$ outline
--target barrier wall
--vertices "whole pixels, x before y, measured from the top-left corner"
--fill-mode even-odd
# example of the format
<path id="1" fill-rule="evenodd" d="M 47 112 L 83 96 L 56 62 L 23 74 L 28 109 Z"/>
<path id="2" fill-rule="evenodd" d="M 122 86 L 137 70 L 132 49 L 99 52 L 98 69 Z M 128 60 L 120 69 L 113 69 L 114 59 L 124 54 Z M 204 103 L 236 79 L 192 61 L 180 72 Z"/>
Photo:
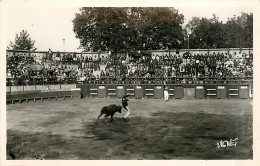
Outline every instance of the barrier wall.
<path id="1" fill-rule="evenodd" d="M 170 99 L 174 98 L 179 99 L 177 98 L 192 99 L 192 98 L 201 99 L 205 98 L 208 99 L 215 99 L 236 98 L 249 98 L 249 89 L 250 91 L 249 85 L 196 85 L 192 85 L 187 87 L 187 85 L 167 85 L 169 93 L 169 97 Z M 126 88 L 121 92 L 125 91 L 125 93 L 131 94 L 132 97 L 139 98 L 163 98 L 163 94 L 164 86 L 162 85 L 162 89 L 156 87 L 160 87 L 161 85 L 121 85 Z M 239 87 L 239 89 L 233 89 L 236 88 Z M 116 93 L 118 93 L 117 90 L 116 88 Z M 106 86 L 110 86 L 112 85 L 108 85 Z"/>
<path id="2" fill-rule="evenodd" d="M 239 99 L 246 99 L 250 98 L 250 93 L 251 89 L 250 84 L 241 84 L 237 85 L 229 84 L 222 84 L 214 85 L 210 84 L 200 85 L 176 85 L 172 84 L 166 85 L 153 85 L 149 84 L 145 85 L 132 85 L 128 84 L 124 85 L 118 85 L 114 84 L 106 85 L 101 85 L 91 84 L 93 85 L 85 84 L 77 84 L 79 85 L 74 85 L 60 86 L 70 90 L 63 90 L 59 89 L 59 85 L 54 86 L 50 86 L 51 90 L 46 90 L 47 85 L 43 86 L 32 86 L 22 87 L 24 86 L 7 87 L 6 93 L 8 97 L 6 98 L 9 100 L 17 98 L 27 98 L 32 95 L 37 96 L 36 94 L 42 94 L 37 97 L 54 97 L 58 95 L 63 95 L 66 93 L 70 92 L 70 94 L 77 94 L 81 97 L 89 97 L 93 98 L 97 97 L 101 98 L 112 97 L 122 98 L 125 94 L 130 94 L 130 97 L 138 99 L 147 98 L 163 99 L 164 86 L 168 86 L 169 99 L 183 99 L 194 99 L 192 98 L 201 99 Z M 53 90 L 57 88 L 59 90 Z M 18 91 L 22 89 L 24 91 Z"/>
<path id="3" fill-rule="evenodd" d="M 18 86 L 6 86 L 6 92 L 11 92 L 26 91 L 30 91 L 39 90 L 43 91 L 48 89 L 51 90 L 56 90 L 71 91 L 69 90 L 74 89 L 76 88 L 76 84 L 63 84 L 59 85 L 34 85 Z"/>
<path id="4" fill-rule="evenodd" d="M 253 84 L 250 84 L 249 87 L 250 91 L 249 89 L 249 98 L 252 98 L 253 96 Z"/>
<path id="5" fill-rule="evenodd" d="M 90 85 L 86 84 L 82 85 L 84 84 L 78 84 L 77 83 L 76 88 L 80 88 L 81 90 L 81 97 L 85 98 L 86 97 L 90 97 Z"/>
<path id="6" fill-rule="evenodd" d="M 75 89 L 76 88 L 76 84 L 61 84 L 61 89 L 64 90 L 68 90 Z"/>
<path id="7" fill-rule="evenodd" d="M 77 89 L 71 89 L 71 93 L 72 97 L 75 97 L 82 98 L 81 93 L 81 89 L 79 88 L 75 88 Z"/>
<path id="8" fill-rule="evenodd" d="M 209 99 L 216 99 L 217 97 L 217 86 L 215 85 L 206 85 L 205 88 L 206 92 L 205 90 L 206 94 L 206 98 Z"/>
<path id="9" fill-rule="evenodd" d="M 11 86 L 10 89 L 11 87 L 11 92 L 24 91 L 23 88 L 24 90 L 23 86 Z"/>
<path id="10" fill-rule="evenodd" d="M 174 86 L 174 95 L 175 99 L 180 99 L 184 98 L 184 91 L 183 86 Z"/>
<path id="11" fill-rule="evenodd" d="M 195 98 L 198 99 L 204 99 L 205 95 L 205 93 L 204 86 L 198 85 L 200 86 L 196 86 L 195 89 Z"/>
<path id="12" fill-rule="evenodd" d="M 37 85 L 36 88 L 36 90 L 43 90 L 41 91 L 48 90 L 61 90 L 61 89 L 61 85 Z M 62 89 L 63 90 L 71 90 L 69 89 Z"/>
<path id="13" fill-rule="evenodd" d="M 98 97 L 101 98 L 106 98 L 107 96 L 107 89 L 105 85 L 99 85 L 98 88 Z"/>
<path id="14" fill-rule="evenodd" d="M 61 85 L 49 85 L 49 87 L 51 90 L 58 90 L 61 89 Z M 66 90 L 70 90 L 70 89 L 66 89 Z M 73 88 L 71 88 L 72 90 Z M 75 87 L 76 88 L 76 87 Z M 63 90 L 63 89 L 62 89 Z M 64 90 L 65 90 L 65 89 Z"/>
<path id="15" fill-rule="evenodd" d="M 158 97 L 154 94 L 156 93 L 154 87 L 154 85 L 146 85 L 145 88 L 145 98 L 156 98 Z"/>
<path id="16" fill-rule="evenodd" d="M 194 99 L 195 97 L 195 88 L 184 88 L 184 99 Z"/>
<path id="17" fill-rule="evenodd" d="M 247 99 L 249 96 L 249 92 L 250 90 L 248 85 L 240 85 L 239 88 L 239 98 L 242 99 Z"/>
<path id="18" fill-rule="evenodd" d="M 175 94 L 174 89 L 174 85 L 168 85 L 168 89 L 169 99 L 173 99 L 174 97 L 174 92 Z"/>
<path id="19" fill-rule="evenodd" d="M 11 87 L 10 86 L 6 86 L 6 92 L 11 92 Z"/>
<path id="20" fill-rule="evenodd" d="M 228 85 L 227 87 L 227 91 L 228 91 L 227 95 L 229 99 L 238 99 L 239 97 L 239 92 L 238 85 Z"/>
<path id="21" fill-rule="evenodd" d="M 36 86 L 36 90 L 40 90 L 43 91 L 48 89 L 48 85 L 42 85 L 40 86 Z"/>
<path id="22" fill-rule="evenodd" d="M 40 96 L 41 91 L 25 91 L 21 92 L 15 92 L 7 93 L 6 98 L 7 101 L 16 100 L 20 100 L 26 98 L 30 98 L 30 96 L 34 96 L 35 97 Z"/>
<path id="23" fill-rule="evenodd" d="M 31 91 L 36 90 L 36 86 L 34 85 L 30 85 L 28 86 L 24 86 L 24 91 Z"/>
<path id="24" fill-rule="evenodd" d="M 107 90 L 107 93 L 108 97 L 116 97 L 117 94 L 116 93 L 117 89 L 116 91 L 116 85 L 108 85 L 106 86 Z"/>
<path id="25" fill-rule="evenodd" d="M 125 86 L 123 85 L 117 85 L 116 88 L 116 95 L 118 98 L 122 98 L 125 94 Z"/>
<path id="26" fill-rule="evenodd" d="M 253 97 L 254 93 L 254 87 L 253 86 L 254 84 L 253 83 L 249 85 L 251 85 L 251 89 L 250 93 L 251 91 L 251 96 L 249 97 Z"/>
<path id="27" fill-rule="evenodd" d="M 17 101 L 21 102 L 25 100 L 27 103 L 29 100 L 33 100 L 35 101 L 39 99 L 42 100 L 46 99 L 50 100 L 53 98 L 55 98 L 57 101 L 57 98 L 61 98 L 65 99 L 67 97 L 72 98 L 74 97 L 81 98 L 81 89 L 73 89 L 69 91 L 41 91 L 39 90 L 29 91 L 11 92 L 6 94 L 6 101 L 14 103 L 16 101 Z"/>
<path id="28" fill-rule="evenodd" d="M 217 88 L 217 99 L 226 99 L 227 95 L 227 89 L 225 85 L 218 85 Z"/>
<path id="29" fill-rule="evenodd" d="M 133 98 L 135 97 L 135 89 L 134 85 L 128 85 L 130 84 L 126 85 L 125 84 L 126 90 L 126 94 L 127 94 L 131 95 L 128 97 Z"/>
<path id="30" fill-rule="evenodd" d="M 91 98 L 98 97 L 98 85 L 90 85 L 90 96 Z"/>
<path id="31" fill-rule="evenodd" d="M 154 88 L 154 98 L 156 99 L 160 99 L 164 98 L 164 89 L 162 85 L 156 85 Z"/>
<path id="32" fill-rule="evenodd" d="M 144 98 L 144 92 L 145 86 L 139 85 L 135 85 L 135 97 L 136 99 L 140 99 Z"/>

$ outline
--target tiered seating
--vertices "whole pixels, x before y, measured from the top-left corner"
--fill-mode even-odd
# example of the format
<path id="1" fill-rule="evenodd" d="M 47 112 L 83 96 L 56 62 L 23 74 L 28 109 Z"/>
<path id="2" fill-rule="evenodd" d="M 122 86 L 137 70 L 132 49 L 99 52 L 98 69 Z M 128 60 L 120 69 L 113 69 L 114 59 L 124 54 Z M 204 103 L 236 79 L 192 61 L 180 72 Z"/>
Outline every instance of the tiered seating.
<path id="1" fill-rule="evenodd" d="M 120 56 L 112 56 L 110 59 L 79 57 L 66 56 L 61 59 L 54 58 L 52 59 L 47 56 L 43 56 L 40 58 L 34 54 L 24 56 L 23 54 L 14 56 L 7 58 L 7 85 L 33 85 L 52 84 L 75 83 L 163 83 L 163 82 L 184 84 L 189 83 L 203 83 L 226 82 L 235 83 L 242 80 L 252 79 L 253 73 L 253 55 L 251 54 L 217 53 L 209 54 L 194 54 L 190 53 L 182 56 L 177 54 L 166 54 L 162 56 L 157 55 L 153 56 L 149 55 L 145 55 L 137 57 L 133 56 L 127 56 L 124 54 L 120 54 Z"/>

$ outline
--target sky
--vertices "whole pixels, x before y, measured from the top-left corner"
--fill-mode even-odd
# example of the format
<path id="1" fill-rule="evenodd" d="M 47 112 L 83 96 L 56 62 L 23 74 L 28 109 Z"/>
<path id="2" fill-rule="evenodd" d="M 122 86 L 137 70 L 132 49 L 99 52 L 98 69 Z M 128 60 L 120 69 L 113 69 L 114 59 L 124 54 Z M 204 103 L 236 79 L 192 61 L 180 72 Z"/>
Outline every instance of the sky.
<path id="1" fill-rule="evenodd" d="M 49 48 L 53 51 L 58 51 L 81 52 L 82 50 L 78 49 L 80 44 L 79 39 L 75 38 L 75 34 L 73 31 L 73 25 L 72 21 L 81 6 L 76 5 L 67 5 L 63 6 L 55 5 L 50 5 L 11 5 L 5 6 L 4 11 L 5 42 L 6 47 L 10 42 L 10 41 L 14 42 L 15 35 L 23 30 L 27 30 L 33 40 L 35 40 L 35 46 L 38 51 L 47 51 Z M 233 5 L 225 5 L 218 3 L 209 3 L 185 5 L 178 3 L 172 7 L 178 8 L 179 13 L 183 14 L 185 19 L 183 24 L 186 24 L 193 17 L 201 17 L 212 18 L 214 12 L 220 21 L 226 22 L 228 18 L 233 17 L 233 15 L 240 15 L 241 12 L 252 13 L 253 11 L 252 6 L 240 5 L 237 4 Z M 65 39 L 65 46 L 63 43 L 62 39 Z"/>

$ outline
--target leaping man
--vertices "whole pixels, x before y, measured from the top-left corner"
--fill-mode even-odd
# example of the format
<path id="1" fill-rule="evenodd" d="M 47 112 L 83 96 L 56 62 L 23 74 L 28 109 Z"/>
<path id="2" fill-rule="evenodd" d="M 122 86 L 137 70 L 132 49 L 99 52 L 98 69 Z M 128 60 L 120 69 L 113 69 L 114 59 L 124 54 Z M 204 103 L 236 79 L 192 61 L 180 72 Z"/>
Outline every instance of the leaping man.
<path id="1" fill-rule="evenodd" d="M 127 109 L 126 110 L 126 114 L 122 117 L 125 119 L 127 119 L 127 118 L 130 114 L 130 109 L 128 107 L 128 101 L 130 101 L 126 98 L 131 95 L 128 95 L 130 94 L 123 96 L 122 99 L 122 104 L 123 108 Z"/>

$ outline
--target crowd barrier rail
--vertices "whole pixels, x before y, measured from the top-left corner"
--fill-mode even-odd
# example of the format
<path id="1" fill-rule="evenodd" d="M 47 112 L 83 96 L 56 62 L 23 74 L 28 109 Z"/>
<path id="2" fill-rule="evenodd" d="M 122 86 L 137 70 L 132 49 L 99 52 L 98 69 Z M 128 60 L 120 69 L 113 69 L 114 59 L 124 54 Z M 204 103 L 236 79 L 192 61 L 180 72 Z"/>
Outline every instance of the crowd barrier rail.
<path id="1" fill-rule="evenodd" d="M 106 76 L 98 78 L 94 77 L 89 77 L 83 81 L 78 81 L 77 79 L 73 78 L 64 78 L 59 80 L 53 81 L 56 79 L 52 79 L 52 81 L 46 81 L 46 80 L 42 78 L 38 78 L 23 80 L 18 81 L 17 79 L 13 78 L 7 78 L 6 81 L 6 86 L 12 86 L 17 85 L 21 86 L 24 85 L 28 86 L 43 85 L 52 85 L 73 84 L 158 84 L 162 83 L 171 84 L 210 84 L 208 83 L 217 84 L 221 84 L 219 83 L 228 84 L 238 84 L 251 82 L 253 81 L 253 77 L 249 76 L 245 77 L 194 77 L 188 76 L 166 77 L 138 77 L 134 76 L 120 77 L 113 77 Z"/>

